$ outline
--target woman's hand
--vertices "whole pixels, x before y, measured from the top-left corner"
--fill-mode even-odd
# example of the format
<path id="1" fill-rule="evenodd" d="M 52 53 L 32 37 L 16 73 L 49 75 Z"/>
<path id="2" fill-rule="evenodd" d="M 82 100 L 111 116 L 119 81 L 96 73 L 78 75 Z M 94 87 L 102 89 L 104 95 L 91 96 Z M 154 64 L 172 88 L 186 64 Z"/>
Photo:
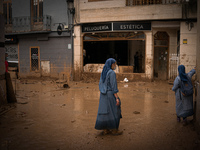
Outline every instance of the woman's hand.
<path id="1" fill-rule="evenodd" d="M 120 104 L 118 97 L 116 100 L 116 103 L 117 101 L 116 106 L 117 106 L 121 105 Z"/>
<path id="2" fill-rule="evenodd" d="M 117 94 L 118 93 L 114 93 L 114 95 L 116 99 L 116 106 L 119 106 L 120 104 L 119 98 Z"/>

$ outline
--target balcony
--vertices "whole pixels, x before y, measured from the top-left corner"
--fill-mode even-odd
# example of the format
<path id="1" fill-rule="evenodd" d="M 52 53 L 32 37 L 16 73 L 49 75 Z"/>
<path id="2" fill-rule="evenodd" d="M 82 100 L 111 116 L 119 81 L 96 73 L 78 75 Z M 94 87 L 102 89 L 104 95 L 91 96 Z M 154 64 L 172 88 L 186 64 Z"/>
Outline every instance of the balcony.
<path id="1" fill-rule="evenodd" d="M 162 4 L 178 4 L 188 1 L 186 0 L 126 0 L 126 6 L 130 6 L 141 5 L 147 5 Z"/>
<path id="2" fill-rule="evenodd" d="M 47 15 L 44 16 L 36 18 L 32 18 L 32 20 L 30 16 L 20 17 L 13 17 L 12 20 L 12 24 L 7 25 L 6 23 L 5 27 L 5 32 L 8 33 L 19 33 L 23 32 L 23 33 L 27 32 L 38 31 L 50 31 L 51 29 L 51 16 Z"/>

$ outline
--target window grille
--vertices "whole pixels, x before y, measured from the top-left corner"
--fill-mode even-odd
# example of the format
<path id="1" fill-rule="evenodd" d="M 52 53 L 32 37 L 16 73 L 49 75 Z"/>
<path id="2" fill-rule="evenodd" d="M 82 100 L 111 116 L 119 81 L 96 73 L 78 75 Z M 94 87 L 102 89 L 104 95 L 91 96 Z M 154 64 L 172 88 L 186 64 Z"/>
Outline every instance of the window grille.
<path id="1" fill-rule="evenodd" d="M 31 48 L 31 69 L 32 71 L 36 71 L 39 70 L 39 52 L 38 48 Z"/>

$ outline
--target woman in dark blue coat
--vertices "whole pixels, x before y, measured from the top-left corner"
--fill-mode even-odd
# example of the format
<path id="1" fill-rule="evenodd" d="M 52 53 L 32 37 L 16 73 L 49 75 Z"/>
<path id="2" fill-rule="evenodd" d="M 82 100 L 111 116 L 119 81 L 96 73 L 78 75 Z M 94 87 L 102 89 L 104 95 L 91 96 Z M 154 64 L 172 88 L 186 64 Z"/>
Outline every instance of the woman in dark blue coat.
<path id="1" fill-rule="evenodd" d="M 116 60 L 112 58 L 109 58 L 104 65 L 99 84 L 100 96 L 98 112 L 95 127 L 95 129 L 99 130 L 103 130 L 103 133 L 104 135 L 110 133 L 120 135 L 118 134 L 122 134 L 122 132 L 118 130 L 120 121 L 120 118 L 122 118 L 121 113 L 121 103 L 119 98 L 117 94 L 118 92 L 116 77 L 116 75 L 114 71 L 116 67 Z"/>

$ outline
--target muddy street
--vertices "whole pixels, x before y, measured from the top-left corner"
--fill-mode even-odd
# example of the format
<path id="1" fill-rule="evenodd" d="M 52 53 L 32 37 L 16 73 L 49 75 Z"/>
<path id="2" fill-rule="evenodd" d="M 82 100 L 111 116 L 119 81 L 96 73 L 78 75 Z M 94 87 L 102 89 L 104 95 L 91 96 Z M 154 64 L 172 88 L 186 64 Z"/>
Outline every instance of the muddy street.
<path id="1" fill-rule="evenodd" d="M 173 87 L 166 82 L 154 81 L 156 82 L 140 82 L 118 83 L 119 93 L 122 103 L 122 118 L 118 129 L 123 130 L 123 134 L 119 136 L 107 135 L 102 135 L 100 131 L 94 129 L 97 113 L 99 98 L 98 82 L 89 83 L 77 82 L 70 83 L 70 88 L 65 88 L 60 84 L 53 80 L 28 80 L 25 79 L 16 81 L 16 95 L 18 102 L 17 104 L 8 106 L 8 109 L 1 114 L 0 119 L 0 149 L 5 150 L 72 150 L 76 149 L 81 150 L 90 149 L 105 150 L 109 149 L 122 150 L 170 150 L 198 150 L 200 143 L 191 117 L 187 119 L 191 120 L 188 125 L 184 126 L 176 121 L 175 102 L 175 95 L 171 88 Z"/>

